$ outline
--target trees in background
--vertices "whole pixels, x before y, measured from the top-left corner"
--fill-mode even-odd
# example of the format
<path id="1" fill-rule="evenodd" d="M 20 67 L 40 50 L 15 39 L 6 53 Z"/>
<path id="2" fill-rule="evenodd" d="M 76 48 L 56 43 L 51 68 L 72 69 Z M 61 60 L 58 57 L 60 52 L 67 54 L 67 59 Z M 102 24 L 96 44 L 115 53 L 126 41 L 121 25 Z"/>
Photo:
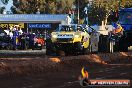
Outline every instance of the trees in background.
<path id="1" fill-rule="evenodd" d="M 60 14 L 69 12 L 67 11 L 70 10 L 73 2 L 73 0 L 13 0 L 14 2 L 13 4 L 15 5 L 12 7 L 13 13 L 21 14 L 22 13 L 27 14 L 25 13 L 29 14 L 33 14 L 33 13 L 35 14 L 39 9 L 41 15 L 42 14 L 55 14 L 59 13 Z"/>
<path id="2" fill-rule="evenodd" d="M 5 9 L 5 7 L 0 7 L 0 14 L 3 14 L 3 12 Z"/>
<path id="3" fill-rule="evenodd" d="M 44 9 L 43 10 L 44 6 L 44 0 L 13 0 L 13 4 L 15 5 L 11 8 L 13 10 L 14 14 L 35 14 L 36 13 L 39 8 L 42 13 Z"/>
<path id="4" fill-rule="evenodd" d="M 120 6 L 121 7 L 132 7 L 132 0 L 12 0 L 14 1 L 14 5 L 11 9 L 14 14 L 34 14 L 39 11 L 41 15 L 42 14 L 66 14 L 73 9 L 72 7 L 74 3 L 75 7 L 75 19 L 77 19 L 78 14 L 77 12 L 79 7 L 79 17 L 82 21 L 86 16 L 88 16 L 89 22 L 90 25 L 95 24 L 101 24 L 102 21 L 105 21 L 107 24 L 107 18 L 109 23 L 112 19 L 112 21 L 117 18 L 115 17 L 119 14 L 117 13 Z M 84 8 L 87 7 L 88 7 L 88 14 L 85 13 Z M 3 9 L 1 7 L 0 11 L 1 13 Z M 89 6 L 87 5 L 90 4 Z"/>
<path id="5" fill-rule="evenodd" d="M 77 8 L 78 6 L 78 2 L 79 4 L 79 9 L 80 19 L 81 19 L 85 18 L 83 17 L 86 16 L 84 10 L 85 7 L 88 7 L 88 16 L 87 14 L 89 22 L 90 25 L 95 24 L 101 24 L 103 20 L 104 22 L 106 23 L 104 24 L 109 23 L 113 21 L 117 21 L 118 19 L 118 11 L 120 8 L 131 7 L 132 7 L 132 0 L 75 0 L 75 4 Z"/>

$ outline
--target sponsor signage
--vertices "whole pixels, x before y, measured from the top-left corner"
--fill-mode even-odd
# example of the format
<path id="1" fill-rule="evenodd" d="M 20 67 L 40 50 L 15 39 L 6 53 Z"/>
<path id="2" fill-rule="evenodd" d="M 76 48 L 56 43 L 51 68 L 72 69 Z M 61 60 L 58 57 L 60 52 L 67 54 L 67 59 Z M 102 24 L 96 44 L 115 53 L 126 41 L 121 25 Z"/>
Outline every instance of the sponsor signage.
<path id="1" fill-rule="evenodd" d="M 103 80 L 99 79 L 101 80 L 94 79 L 96 80 L 91 80 L 91 85 L 94 86 L 130 86 L 130 80 L 126 79 L 101 79 Z M 90 85 L 89 84 L 89 86 L 90 86 Z"/>
<path id="2" fill-rule="evenodd" d="M 43 24 L 30 23 L 29 25 L 28 23 L 28 28 L 51 28 L 51 24 L 45 24 L 47 23 Z"/>
<path id="3" fill-rule="evenodd" d="M 24 28 L 24 23 L 0 23 L 0 27 L 3 28 L 15 27 L 13 26 L 15 25 L 19 25 L 20 28 Z"/>
<path id="4" fill-rule="evenodd" d="M 85 87 L 88 86 L 86 87 L 91 86 L 130 86 L 130 80 L 126 79 L 90 79 L 89 81 L 85 81 L 85 85 L 80 84 L 84 87 Z"/>

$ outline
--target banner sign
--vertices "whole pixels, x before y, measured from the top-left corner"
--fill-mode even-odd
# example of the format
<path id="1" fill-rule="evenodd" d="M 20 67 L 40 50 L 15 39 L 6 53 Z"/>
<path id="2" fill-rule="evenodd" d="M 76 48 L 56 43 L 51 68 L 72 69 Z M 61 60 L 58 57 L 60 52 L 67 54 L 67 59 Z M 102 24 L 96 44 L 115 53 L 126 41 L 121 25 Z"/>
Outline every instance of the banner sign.
<path id="1" fill-rule="evenodd" d="M 0 27 L 3 28 L 7 28 L 14 27 L 14 25 L 19 25 L 20 28 L 24 28 L 24 23 L 0 23 Z"/>
<path id="2" fill-rule="evenodd" d="M 51 24 L 40 24 L 34 23 L 30 23 L 29 25 L 28 23 L 28 28 L 51 28 Z"/>
<path id="3" fill-rule="evenodd" d="M 85 81 L 84 79 L 83 81 L 80 81 L 81 86 L 83 86 L 83 87 L 88 87 L 88 86 L 91 86 L 92 87 L 92 86 L 108 86 L 111 87 L 111 88 L 115 86 L 117 87 L 117 86 L 120 86 L 123 87 L 123 86 L 126 88 L 125 86 L 130 87 L 130 80 L 127 79 L 90 79 L 89 81 Z M 83 85 L 85 83 L 85 85 Z M 85 81 L 85 82 L 84 81 Z M 84 83 L 83 82 L 84 82 Z"/>

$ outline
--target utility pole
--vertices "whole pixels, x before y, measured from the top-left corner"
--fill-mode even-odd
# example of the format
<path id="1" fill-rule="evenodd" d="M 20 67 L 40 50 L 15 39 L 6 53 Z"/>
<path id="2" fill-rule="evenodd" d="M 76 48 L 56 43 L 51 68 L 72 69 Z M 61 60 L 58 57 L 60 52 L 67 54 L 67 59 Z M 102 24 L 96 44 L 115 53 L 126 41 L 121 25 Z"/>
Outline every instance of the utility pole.
<path id="1" fill-rule="evenodd" d="M 121 0 L 118 1 L 119 10 L 120 10 L 121 2 Z"/>
<path id="2" fill-rule="evenodd" d="M 78 19 L 78 25 L 79 23 L 79 12 L 80 14 L 79 9 L 79 0 L 78 1 L 78 16 L 77 21 Z"/>
<path id="3" fill-rule="evenodd" d="M 72 13 L 71 11 L 72 15 L 71 13 L 72 23 L 74 23 L 74 21 L 75 13 L 74 13 L 76 8 L 75 5 L 72 5 Z"/>

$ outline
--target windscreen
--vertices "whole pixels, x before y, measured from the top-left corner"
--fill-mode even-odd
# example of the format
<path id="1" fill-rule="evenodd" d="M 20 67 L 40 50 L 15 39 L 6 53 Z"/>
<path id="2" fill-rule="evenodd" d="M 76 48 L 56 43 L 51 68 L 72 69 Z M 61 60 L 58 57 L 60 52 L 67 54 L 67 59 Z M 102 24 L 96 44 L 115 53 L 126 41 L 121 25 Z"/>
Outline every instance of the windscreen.
<path id="1" fill-rule="evenodd" d="M 132 11 L 121 11 L 119 15 L 119 20 L 121 24 L 132 24 Z"/>
<path id="2" fill-rule="evenodd" d="M 62 25 L 56 30 L 59 31 L 63 31 L 67 32 L 76 31 L 76 27 L 73 25 L 68 26 L 70 25 Z"/>

